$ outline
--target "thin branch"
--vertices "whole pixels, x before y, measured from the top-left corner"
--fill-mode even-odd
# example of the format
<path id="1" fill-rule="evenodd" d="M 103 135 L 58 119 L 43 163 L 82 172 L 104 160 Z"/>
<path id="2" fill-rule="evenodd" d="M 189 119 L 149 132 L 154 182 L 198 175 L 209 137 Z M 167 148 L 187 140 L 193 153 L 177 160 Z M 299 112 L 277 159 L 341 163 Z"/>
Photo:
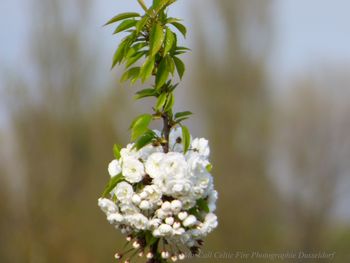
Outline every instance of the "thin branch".
<path id="1" fill-rule="evenodd" d="M 148 8 L 147 7 L 143 0 L 138 0 L 138 2 L 141 6 L 145 12 L 148 12 Z"/>

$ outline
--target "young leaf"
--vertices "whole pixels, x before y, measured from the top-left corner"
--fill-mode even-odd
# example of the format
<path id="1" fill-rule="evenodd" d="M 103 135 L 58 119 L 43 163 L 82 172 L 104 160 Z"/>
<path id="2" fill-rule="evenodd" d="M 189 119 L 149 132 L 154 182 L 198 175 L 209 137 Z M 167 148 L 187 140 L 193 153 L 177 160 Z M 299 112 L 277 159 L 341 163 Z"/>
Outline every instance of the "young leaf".
<path id="1" fill-rule="evenodd" d="M 158 98 L 155 108 L 158 111 L 160 111 L 163 107 L 167 99 L 167 93 L 162 93 Z"/>
<path id="2" fill-rule="evenodd" d="M 189 148 L 190 144 L 190 134 L 188 128 L 186 126 L 182 126 L 182 140 L 184 148 L 184 153 L 186 153 Z"/>
<path id="3" fill-rule="evenodd" d="M 148 127 L 150 123 L 152 120 L 152 115 L 148 114 L 143 114 L 135 119 L 132 124 L 132 128 L 131 126 L 132 131 L 131 140 L 135 140 L 148 130 Z"/>
<path id="4" fill-rule="evenodd" d="M 162 45 L 164 40 L 164 35 L 163 28 L 160 23 L 156 23 L 153 27 L 151 32 L 150 39 L 150 48 L 151 56 L 153 57 L 158 52 Z"/>
<path id="5" fill-rule="evenodd" d="M 197 207 L 198 205 L 199 210 L 204 211 L 204 212 L 209 213 L 209 209 L 207 201 L 201 198 L 202 199 L 198 199 L 197 202 Z"/>
<path id="6" fill-rule="evenodd" d="M 212 164 L 208 164 L 206 167 L 206 170 L 210 173 L 212 171 L 213 165 Z"/>
<path id="7" fill-rule="evenodd" d="M 127 59 L 125 67 L 128 68 L 135 63 L 146 54 L 146 51 L 139 51 L 141 52 L 136 52 L 134 55 Z"/>
<path id="8" fill-rule="evenodd" d="M 140 77 L 142 80 L 142 82 L 145 82 L 152 74 L 154 66 L 155 60 L 155 58 L 153 57 L 149 57 L 142 66 L 141 69 L 140 73 Z"/>
<path id="9" fill-rule="evenodd" d="M 102 193 L 102 197 L 104 198 L 108 196 L 108 195 L 115 187 L 118 183 L 124 180 L 124 176 L 120 173 L 120 174 L 111 178 L 109 182 L 105 188 L 104 192 Z"/>
<path id="10" fill-rule="evenodd" d="M 175 27 L 181 32 L 184 37 L 186 37 L 187 31 L 186 27 L 182 24 L 178 22 L 173 22 L 169 23 L 171 24 Z"/>
<path id="11" fill-rule="evenodd" d="M 158 89 L 159 89 L 165 84 L 167 80 L 169 75 L 169 71 L 167 65 L 165 57 L 160 63 L 158 69 L 156 77 L 156 84 L 155 88 Z"/>
<path id="12" fill-rule="evenodd" d="M 138 34 L 142 31 L 146 24 L 147 24 L 148 20 L 149 17 L 146 14 L 144 17 L 137 22 L 136 27 L 136 33 Z"/>
<path id="13" fill-rule="evenodd" d="M 114 68 L 116 64 L 121 62 L 123 58 L 124 54 L 124 50 L 127 43 L 127 41 L 125 40 L 122 42 L 121 43 L 118 48 L 114 54 L 113 58 L 112 67 L 110 68 Z"/>
<path id="14" fill-rule="evenodd" d="M 163 55 L 164 56 L 172 49 L 174 42 L 175 39 L 174 34 L 169 28 L 166 28 L 165 43 L 165 45 Z"/>
<path id="15" fill-rule="evenodd" d="M 116 144 L 115 143 L 113 149 L 114 157 L 118 160 L 119 160 L 121 156 L 120 154 L 121 146 Z"/>
<path id="16" fill-rule="evenodd" d="M 134 147 L 138 150 L 139 150 L 145 146 L 149 144 L 156 138 L 156 134 L 153 131 L 149 130 L 139 137 L 135 143 Z"/>
<path id="17" fill-rule="evenodd" d="M 179 112 L 175 114 L 174 118 L 176 119 L 187 116 L 192 115 L 192 112 L 188 111 L 183 111 L 185 112 Z"/>
<path id="18" fill-rule="evenodd" d="M 124 73 L 121 78 L 121 82 L 123 82 L 129 79 L 130 79 L 133 84 L 137 79 L 139 75 L 140 71 L 140 67 L 134 67 L 132 68 L 131 68 Z"/>
<path id="19" fill-rule="evenodd" d="M 164 107 L 164 111 L 167 112 L 171 110 L 174 104 L 174 97 L 173 93 L 170 93 L 167 99 L 166 103 Z"/>
<path id="20" fill-rule="evenodd" d="M 175 57 L 173 57 L 174 62 L 176 67 L 176 69 L 180 78 L 181 80 L 183 76 L 185 71 L 185 65 L 179 58 Z"/>
<path id="21" fill-rule="evenodd" d="M 133 19 L 127 19 L 129 20 L 124 20 L 115 30 L 113 34 L 116 34 L 132 27 L 136 25 L 137 21 Z"/>
<path id="22" fill-rule="evenodd" d="M 151 88 L 149 89 L 144 89 L 140 91 L 137 92 L 135 98 L 136 99 L 140 99 L 146 97 L 155 96 L 157 95 L 157 91 L 155 89 Z"/>
<path id="23" fill-rule="evenodd" d="M 175 68 L 175 64 L 172 58 L 168 55 L 165 57 L 167 68 L 168 68 L 170 73 L 173 75 L 174 75 Z"/>
<path id="24" fill-rule="evenodd" d="M 151 231 L 146 231 L 145 233 L 145 237 L 147 246 L 151 246 L 159 239 L 153 236 Z"/>
<path id="25" fill-rule="evenodd" d="M 123 13 L 119 14 L 108 21 L 104 26 L 117 22 L 121 20 L 128 19 L 126 18 L 139 17 L 140 15 L 140 14 L 132 12 L 127 12 L 129 13 Z"/>

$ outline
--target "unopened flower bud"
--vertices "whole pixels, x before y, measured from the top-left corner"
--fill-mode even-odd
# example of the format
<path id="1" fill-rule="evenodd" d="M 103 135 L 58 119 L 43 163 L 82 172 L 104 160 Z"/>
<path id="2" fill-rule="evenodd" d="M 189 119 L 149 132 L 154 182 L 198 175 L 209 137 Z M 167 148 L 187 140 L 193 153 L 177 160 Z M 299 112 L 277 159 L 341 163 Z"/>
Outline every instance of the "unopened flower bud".
<path id="1" fill-rule="evenodd" d="M 195 216 L 191 215 L 190 215 L 183 221 L 183 225 L 186 227 L 192 226 L 193 225 L 197 222 L 197 218 Z"/>
<path id="2" fill-rule="evenodd" d="M 171 258 L 172 261 L 175 262 L 178 260 L 177 256 L 175 255 L 174 254 Z"/>
<path id="3" fill-rule="evenodd" d="M 163 203 L 161 208 L 166 211 L 169 211 L 171 209 L 171 205 L 170 202 L 167 201 Z"/>
<path id="4" fill-rule="evenodd" d="M 149 259 L 152 259 L 153 258 L 153 254 L 154 253 L 151 252 L 147 253 L 146 257 Z"/>
<path id="5" fill-rule="evenodd" d="M 185 254 L 184 253 L 180 253 L 178 257 L 180 260 L 184 260 L 185 258 Z"/>
<path id="6" fill-rule="evenodd" d="M 140 245 L 138 241 L 136 241 L 133 243 L 133 247 L 136 249 L 140 247 Z"/>
<path id="7" fill-rule="evenodd" d="M 122 255 L 118 253 L 116 253 L 114 257 L 117 259 L 121 259 L 122 257 Z"/>
<path id="8" fill-rule="evenodd" d="M 178 214 L 178 218 L 182 221 L 187 218 L 188 215 L 187 212 L 181 212 Z"/>
<path id="9" fill-rule="evenodd" d="M 180 228 L 181 224 L 179 222 L 175 222 L 173 225 L 173 228 L 176 229 Z"/>
<path id="10" fill-rule="evenodd" d="M 161 254 L 161 256 L 164 260 L 165 259 L 169 258 L 169 252 L 165 251 L 164 250 Z"/>
<path id="11" fill-rule="evenodd" d="M 165 219 L 165 223 L 169 225 L 173 225 L 174 221 L 174 218 L 172 217 L 168 217 Z"/>

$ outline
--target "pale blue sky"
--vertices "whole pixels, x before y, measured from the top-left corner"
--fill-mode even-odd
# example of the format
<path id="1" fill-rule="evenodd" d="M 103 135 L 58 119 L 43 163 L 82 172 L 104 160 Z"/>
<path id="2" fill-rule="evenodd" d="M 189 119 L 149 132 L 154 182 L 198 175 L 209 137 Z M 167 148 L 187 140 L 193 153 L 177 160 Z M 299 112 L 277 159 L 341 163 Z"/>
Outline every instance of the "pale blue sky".
<path id="1" fill-rule="evenodd" d="M 350 60 L 350 1 L 346 0 L 276 0 L 273 7 L 273 17 L 275 32 L 275 36 L 273 40 L 273 47 L 270 66 L 274 76 L 282 79 L 325 62 L 347 64 Z M 0 5 L 0 31 L 1 35 L 0 52 L 0 68 L 16 67 L 26 61 L 26 36 L 28 16 L 28 0 L 1 0 Z M 120 10 L 132 10 L 136 5 L 136 1 L 112 0 L 95 1 L 96 21 L 98 25 L 102 24 L 105 20 Z M 179 0 L 172 12 L 185 18 L 186 22 L 190 28 L 189 10 L 188 5 L 196 1 L 204 4 L 213 0 Z M 108 44 L 114 44 L 108 30 L 101 30 L 100 34 Z"/>

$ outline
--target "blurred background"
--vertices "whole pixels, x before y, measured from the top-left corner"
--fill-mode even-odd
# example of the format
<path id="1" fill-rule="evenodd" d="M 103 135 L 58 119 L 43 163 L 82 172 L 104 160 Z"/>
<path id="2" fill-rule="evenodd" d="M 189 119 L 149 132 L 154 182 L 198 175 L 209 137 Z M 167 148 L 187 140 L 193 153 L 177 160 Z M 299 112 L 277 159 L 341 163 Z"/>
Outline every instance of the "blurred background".
<path id="1" fill-rule="evenodd" d="M 193 50 L 184 57 L 187 64 L 187 73 L 177 92 L 176 109 L 196 112 L 187 124 L 194 135 L 210 138 L 215 182 L 219 193 L 218 210 L 219 228 L 207 238 L 204 251 L 277 253 L 296 252 L 336 253 L 332 260 L 298 260 L 304 262 L 350 262 L 350 15 L 350 2 L 346 0 L 180 0 L 169 13 L 184 18 L 189 31 L 185 44 Z M 102 28 L 104 22 L 117 13 L 140 9 L 135 1 L 111 0 L 98 1 L 86 0 L 1 0 L 0 7 L 0 263 L 92 262 L 113 262 L 113 255 L 123 244 L 122 235 L 110 226 L 97 206 L 97 199 L 108 179 L 107 164 L 112 158 L 113 143 L 126 144 L 129 138 L 128 125 L 137 114 L 149 111 L 151 104 L 134 103 L 132 97 L 136 89 L 118 83 L 119 70 L 110 71 L 111 58 L 120 39 L 112 36 L 113 28 Z M 195 262 L 268 262 L 268 259 L 202 259 Z M 274 260 L 274 262 L 296 262 L 296 260 Z"/>

